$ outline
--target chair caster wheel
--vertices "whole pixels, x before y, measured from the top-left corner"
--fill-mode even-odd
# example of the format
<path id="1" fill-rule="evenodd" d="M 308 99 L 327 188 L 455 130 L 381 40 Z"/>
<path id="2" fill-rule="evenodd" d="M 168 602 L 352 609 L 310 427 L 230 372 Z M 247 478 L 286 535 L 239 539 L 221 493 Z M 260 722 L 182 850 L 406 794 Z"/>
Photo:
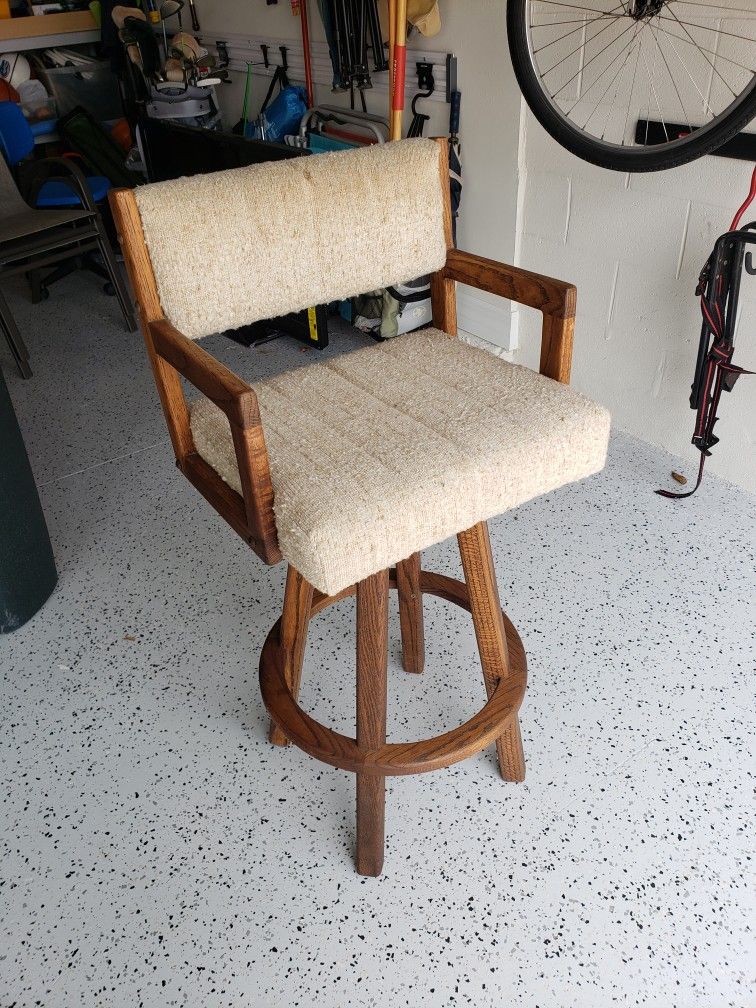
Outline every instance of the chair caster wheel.
<path id="1" fill-rule="evenodd" d="M 103 289 L 104 293 L 109 296 L 115 296 L 115 288 L 112 282 L 109 281 L 104 284 Z"/>

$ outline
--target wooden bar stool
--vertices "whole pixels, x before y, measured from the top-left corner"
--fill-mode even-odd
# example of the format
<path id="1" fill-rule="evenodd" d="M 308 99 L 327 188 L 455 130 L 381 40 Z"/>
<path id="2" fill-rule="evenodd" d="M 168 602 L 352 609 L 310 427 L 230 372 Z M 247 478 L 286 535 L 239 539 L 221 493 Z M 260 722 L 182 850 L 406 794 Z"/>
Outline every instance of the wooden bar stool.
<path id="1" fill-rule="evenodd" d="M 518 716 L 526 686 L 526 657 L 518 634 L 501 609 L 486 522 L 491 517 L 604 467 L 610 421 L 606 411 L 568 388 L 576 293 L 571 285 L 453 249 L 446 149 L 444 142 L 413 140 L 373 148 L 240 169 L 113 193 L 113 208 L 178 466 L 210 503 L 266 563 L 288 562 L 283 612 L 264 643 L 259 684 L 272 721 L 271 741 L 279 746 L 292 742 L 315 758 L 357 775 L 357 871 L 378 876 L 383 866 L 385 777 L 445 768 L 495 743 L 502 778 L 521 782 L 526 772 Z M 211 333 L 432 274 L 434 327 L 252 384 L 236 376 L 194 342 Z M 467 723 L 434 739 L 402 744 L 387 743 L 387 621 L 390 589 L 398 593 L 405 670 L 424 671 L 423 594 L 435 595 L 472 613 L 488 701 Z M 314 721 L 298 704 L 308 624 L 331 605 L 355 594 L 357 615 L 356 736 L 346 737 Z M 456 339 L 455 283 L 461 282 L 539 309 L 544 316 L 540 374 L 512 365 Z M 421 570 L 420 551 L 453 535 L 458 538 L 465 583 Z M 185 399 L 181 375 L 204 395 L 190 403 Z M 204 236 L 200 245 L 186 236 L 189 218 Z"/>

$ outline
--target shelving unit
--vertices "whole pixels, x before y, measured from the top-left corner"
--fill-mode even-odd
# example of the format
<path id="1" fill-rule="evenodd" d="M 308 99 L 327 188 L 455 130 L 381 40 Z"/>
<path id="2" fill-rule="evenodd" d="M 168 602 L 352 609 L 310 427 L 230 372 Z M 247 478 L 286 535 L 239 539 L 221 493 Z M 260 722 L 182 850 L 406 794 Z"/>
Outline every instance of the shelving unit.
<path id="1" fill-rule="evenodd" d="M 89 10 L 64 13 L 0 19 L 0 52 L 21 51 L 97 41 L 100 37 L 100 30 Z"/>

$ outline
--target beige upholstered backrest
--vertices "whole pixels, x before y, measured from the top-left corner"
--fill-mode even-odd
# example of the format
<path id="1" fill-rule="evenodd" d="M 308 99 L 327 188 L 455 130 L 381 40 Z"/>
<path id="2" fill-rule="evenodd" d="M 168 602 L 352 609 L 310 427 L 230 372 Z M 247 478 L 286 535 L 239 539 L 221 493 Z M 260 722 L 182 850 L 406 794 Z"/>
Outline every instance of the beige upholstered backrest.
<path id="1" fill-rule="evenodd" d="M 442 269 L 447 255 L 439 145 L 431 140 L 410 140 L 351 151 L 306 157 L 139 187 L 135 195 L 165 317 L 187 336 L 195 338 L 403 282 Z"/>

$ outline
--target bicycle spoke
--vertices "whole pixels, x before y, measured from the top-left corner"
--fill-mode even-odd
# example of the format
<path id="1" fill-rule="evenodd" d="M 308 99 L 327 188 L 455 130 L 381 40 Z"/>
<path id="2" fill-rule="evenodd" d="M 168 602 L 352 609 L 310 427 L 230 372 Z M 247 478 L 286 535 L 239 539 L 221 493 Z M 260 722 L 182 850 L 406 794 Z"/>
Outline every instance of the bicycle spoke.
<path id="1" fill-rule="evenodd" d="M 586 89 L 582 91 L 580 96 L 566 115 L 570 115 L 584 99 L 585 97 L 605 74 L 607 73 L 622 56 L 622 49 L 591 83 Z M 633 42 L 638 34 L 636 25 L 636 34 L 631 41 L 629 48 L 631 51 Z"/>
<path id="2" fill-rule="evenodd" d="M 613 40 L 598 53 L 594 56 L 577 71 L 570 80 L 565 83 L 559 90 L 552 95 L 553 100 L 590 65 L 609 48 L 617 42 L 629 31 L 634 27 L 634 22 L 626 28 Z"/>
<path id="3" fill-rule="evenodd" d="M 638 39 L 637 44 L 637 48 L 635 64 L 632 81 L 629 92 L 627 113 L 626 113 L 622 135 L 622 146 L 625 146 L 625 139 L 629 122 L 631 110 L 633 105 L 633 98 L 640 57 L 640 52 L 642 41 Z"/>
<path id="4" fill-rule="evenodd" d="M 562 0 L 534 0 L 534 2 L 571 9 L 587 11 L 594 14 L 601 15 L 605 15 L 609 14 L 609 11 L 568 3 L 563 3 Z M 624 12 L 621 14 L 616 15 L 616 17 L 621 18 L 625 16 Z"/>
<path id="5" fill-rule="evenodd" d="M 685 107 L 677 84 L 670 68 L 667 60 L 659 43 L 658 35 L 654 34 L 653 25 L 649 22 L 651 29 L 651 34 L 654 39 L 657 48 L 668 72 L 678 99 L 683 115 L 683 122 L 687 124 L 690 130 L 692 130 L 692 124 Z"/>
<path id="6" fill-rule="evenodd" d="M 681 26 L 683 31 L 687 37 L 687 39 L 669 32 L 665 29 L 659 29 L 672 38 L 685 42 L 695 47 L 701 54 L 704 59 L 722 81 L 735 98 L 737 94 L 727 82 L 712 61 L 707 58 L 706 53 L 724 59 L 728 62 L 733 63 L 737 66 L 742 66 L 733 61 L 701 46 L 694 40 L 687 28 Z M 745 67 L 740 67 L 752 74 L 756 72 Z"/>
<path id="7" fill-rule="evenodd" d="M 540 28 L 548 28 L 561 25 L 576 24 L 583 26 L 594 22 L 598 20 L 602 20 L 606 15 L 598 15 L 594 18 L 587 18 L 584 16 L 574 19 L 562 21 L 546 22 L 542 24 L 531 24 L 530 26 L 532 30 Z"/>
<path id="8" fill-rule="evenodd" d="M 604 167 L 633 171 L 672 167 L 699 156 L 741 128 L 756 105 L 756 0 L 523 0 L 508 0 L 509 24 L 530 62 L 515 65 L 519 79 L 531 80 L 550 104 L 549 112 L 532 102 L 532 110 L 551 135 L 575 154 Z M 673 121 L 686 126 L 672 128 Z M 530 103 L 528 88 L 522 87 Z"/>
<path id="9" fill-rule="evenodd" d="M 579 27 L 533 50 L 533 56 L 556 44 L 563 41 L 570 36 L 583 31 L 587 23 L 593 24 L 598 20 L 606 20 L 606 16 L 601 16 L 590 20 L 590 22 L 586 21 L 586 22 L 581 21 Z M 584 48 L 582 46 L 578 48 Z"/>
<path id="10" fill-rule="evenodd" d="M 738 39 L 739 41 L 756 43 L 756 38 L 746 37 L 704 24 L 696 24 L 675 18 L 666 17 L 660 14 L 657 19 L 667 21 L 672 23 L 676 22 L 682 26 L 683 25 L 700 30 L 704 30 L 712 32 L 716 34 Z"/>
<path id="11" fill-rule="evenodd" d="M 679 3 L 688 6 L 702 7 L 711 10 L 725 11 L 726 15 L 716 15 L 719 16 L 726 16 L 727 13 L 744 13 L 754 15 L 753 9 L 739 8 L 731 8 L 725 5 L 712 4 L 701 2 L 694 2 L 694 0 L 668 0 L 668 4 L 675 3 Z"/>
<path id="12" fill-rule="evenodd" d="M 669 42 L 678 60 L 685 71 L 698 94 L 701 100 L 704 110 L 709 112 L 712 118 L 715 118 L 715 113 L 711 108 L 707 100 L 704 96 L 695 79 L 680 55 L 678 50 L 674 43 L 670 37 Z"/>
<path id="13" fill-rule="evenodd" d="M 664 119 L 657 93 L 653 81 L 646 57 L 645 52 L 642 55 L 649 81 L 650 88 L 653 93 L 654 98 L 664 131 L 666 141 L 669 142 L 670 138 L 666 123 Z"/>
<path id="14" fill-rule="evenodd" d="M 722 54 L 701 46 L 697 43 L 691 37 L 691 41 L 702 54 L 706 53 L 731 64 L 756 76 L 756 70 L 748 67 Z M 686 39 L 672 33 L 668 30 L 660 27 L 658 30 L 671 37 L 680 41 L 686 41 Z M 732 92 L 734 96 L 737 92 Z"/>
<path id="15" fill-rule="evenodd" d="M 622 73 L 627 65 L 634 52 L 636 53 L 636 68 L 639 49 L 638 34 L 635 34 L 632 47 L 628 52 L 628 56 L 620 72 L 617 77 L 617 85 L 615 89 L 614 94 L 607 106 L 607 110 L 600 138 L 604 141 L 609 127 L 612 116 L 612 112 L 616 109 L 622 80 Z M 621 136 L 621 140 L 624 145 L 624 130 Z"/>
<path id="16" fill-rule="evenodd" d="M 592 42 L 610 28 L 616 26 L 611 21 L 574 50 L 560 60 L 555 64 L 547 69 L 542 71 L 542 76 L 546 76 L 547 74 L 552 72 L 575 55 L 585 50 L 588 44 Z"/>
<path id="17" fill-rule="evenodd" d="M 638 34 L 637 25 L 636 28 L 636 33 L 632 40 L 626 56 L 615 76 L 611 80 L 609 84 L 602 94 L 588 118 L 585 122 L 582 127 L 585 130 L 588 124 L 602 104 L 604 99 L 609 91 L 624 69 L 632 54 L 632 46 Z M 606 120 L 604 126 L 604 134 L 606 129 Z M 611 111 L 611 105 L 609 111 Z"/>

